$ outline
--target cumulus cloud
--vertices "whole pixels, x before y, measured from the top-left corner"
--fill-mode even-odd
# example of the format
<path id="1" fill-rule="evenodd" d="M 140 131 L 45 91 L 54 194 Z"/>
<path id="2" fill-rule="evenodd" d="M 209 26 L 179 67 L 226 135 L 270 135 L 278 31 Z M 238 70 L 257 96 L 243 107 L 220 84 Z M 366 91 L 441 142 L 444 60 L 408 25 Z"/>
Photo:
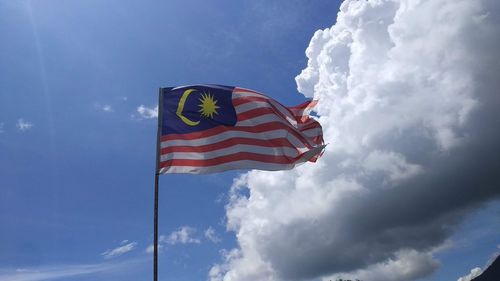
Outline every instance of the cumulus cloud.
<path id="1" fill-rule="evenodd" d="M 137 109 L 137 113 L 138 113 L 140 118 L 143 119 L 153 119 L 157 118 L 158 114 L 158 107 L 150 108 L 143 105 L 140 105 Z"/>
<path id="2" fill-rule="evenodd" d="M 473 268 L 468 275 L 458 278 L 457 281 L 470 281 L 482 274 L 482 269 L 479 267 L 475 267 L 477 268 Z"/>
<path id="3" fill-rule="evenodd" d="M 431 274 L 440 264 L 433 256 L 434 251 L 447 240 L 468 212 L 499 196 L 500 177 L 497 158 L 500 153 L 500 100 L 497 93 L 500 87 L 499 22 L 500 2 L 492 0 L 425 0 L 346 0 L 341 6 L 335 26 L 315 33 L 306 52 L 309 64 L 296 79 L 299 92 L 320 101 L 317 109 L 328 146 L 322 158 L 315 164 L 303 165 L 292 171 L 274 172 L 252 171 L 235 180 L 227 207 L 227 228 L 236 232 L 239 248 L 223 253 L 223 262 L 213 267 L 209 275 L 212 280 L 309 280 L 320 277 L 343 276 L 373 280 L 413 280 Z"/>
<path id="4" fill-rule="evenodd" d="M 500 245 L 497 246 L 497 247 L 497 251 L 494 252 L 486 264 L 483 268 L 479 267 L 476 267 L 470 270 L 468 274 L 457 279 L 457 281 L 471 281 L 475 278 L 481 275 L 485 271 L 487 272 L 490 267 L 500 255 L 500 253 L 498 249 L 500 249 Z M 483 275 L 483 279 L 485 278 Z"/>
<path id="5" fill-rule="evenodd" d="M 17 120 L 16 126 L 19 130 L 23 132 L 28 130 L 32 128 L 33 127 L 33 123 L 26 121 L 22 118 L 21 118 Z"/>
<path id="6" fill-rule="evenodd" d="M 241 258 L 241 253 L 242 252 L 237 249 L 230 250 L 232 251 L 222 250 L 220 252 L 221 255 L 224 259 L 224 263 L 220 264 L 217 264 L 211 267 L 211 268 L 208 275 L 209 275 L 210 280 L 223 280 L 225 275 L 227 274 L 233 262 L 234 261 L 240 258 Z M 231 277 L 226 278 L 230 280 Z M 253 269 L 253 265 L 252 264 L 252 268 L 251 271 Z M 266 280 L 265 278 L 261 280 Z"/>
<path id="7" fill-rule="evenodd" d="M 105 259 L 109 259 L 117 257 L 122 255 L 135 249 L 138 243 L 136 242 L 132 242 L 128 243 L 127 244 L 128 240 L 123 240 L 119 247 L 113 249 L 109 249 L 102 253 L 101 254 Z"/>
<path id="8" fill-rule="evenodd" d="M 205 237 L 210 241 L 214 243 L 219 243 L 221 240 L 217 235 L 215 231 L 216 230 L 211 227 L 210 227 L 206 229 L 204 233 Z"/>
<path id="9" fill-rule="evenodd" d="M 440 264 L 432 258 L 432 252 L 427 252 L 421 253 L 414 250 L 403 250 L 396 253 L 394 257 L 383 263 L 379 263 L 371 265 L 366 268 L 349 273 L 344 273 L 341 275 L 335 275 L 322 279 L 325 281 L 334 279 L 336 280 L 341 278 L 354 280 L 387 281 L 416 280 L 433 272 Z"/>

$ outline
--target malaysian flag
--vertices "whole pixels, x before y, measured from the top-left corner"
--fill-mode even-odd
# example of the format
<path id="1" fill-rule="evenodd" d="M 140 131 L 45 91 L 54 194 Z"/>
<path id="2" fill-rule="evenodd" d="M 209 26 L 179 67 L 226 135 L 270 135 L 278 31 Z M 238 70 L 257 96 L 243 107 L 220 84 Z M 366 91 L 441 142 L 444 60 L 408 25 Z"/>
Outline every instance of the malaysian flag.
<path id="1" fill-rule="evenodd" d="M 310 101 L 295 107 L 285 107 L 278 102 L 260 93 L 243 88 L 214 85 L 195 85 L 173 88 L 162 88 L 160 92 L 159 119 L 159 173 L 189 173 L 198 174 L 219 172 L 227 170 L 240 169 L 278 170 L 292 169 L 295 165 L 308 161 L 315 162 L 324 149 L 321 124 L 307 115 L 316 102 Z"/>

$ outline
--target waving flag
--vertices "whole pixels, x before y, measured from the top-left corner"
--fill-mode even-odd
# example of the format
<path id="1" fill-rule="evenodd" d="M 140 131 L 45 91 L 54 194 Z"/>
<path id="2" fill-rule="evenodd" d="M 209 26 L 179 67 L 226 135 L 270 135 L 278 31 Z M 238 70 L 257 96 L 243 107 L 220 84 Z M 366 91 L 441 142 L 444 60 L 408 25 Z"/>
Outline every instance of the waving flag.
<path id="1" fill-rule="evenodd" d="M 235 169 L 281 170 L 293 168 L 296 164 L 308 161 L 315 162 L 324 148 L 322 129 L 319 123 L 307 115 L 316 102 L 310 101 L 295 107 L 286 107 L 274 100 L 260 93 L 250 90 L 235 87 L 212 85 L 196 85 L 173 88 L 163 88 L 160 92 L 159 119 L 159 173 L 190 173 L 197 174 L 218 172 Z"/>

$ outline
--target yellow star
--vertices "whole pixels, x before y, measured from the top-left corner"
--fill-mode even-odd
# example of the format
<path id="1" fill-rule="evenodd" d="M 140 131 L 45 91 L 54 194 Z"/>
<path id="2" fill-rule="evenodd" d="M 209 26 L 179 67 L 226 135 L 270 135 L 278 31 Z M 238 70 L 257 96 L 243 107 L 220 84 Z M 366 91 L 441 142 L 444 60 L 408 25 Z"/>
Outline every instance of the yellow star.
<path id="1" fill-rule="evenodd" d="M 217 109 L 220 108 L 217 104 L 217 100 L 214 100 L 214 96 L 209 93 L 203 93 L 200 99 L 198 100 L 202 103 L 198 106 L 202 108 L 198 111 L 200 112 L 202 117 L 209 118 L 213 118 L 213 114 L 218 114 Z"/>

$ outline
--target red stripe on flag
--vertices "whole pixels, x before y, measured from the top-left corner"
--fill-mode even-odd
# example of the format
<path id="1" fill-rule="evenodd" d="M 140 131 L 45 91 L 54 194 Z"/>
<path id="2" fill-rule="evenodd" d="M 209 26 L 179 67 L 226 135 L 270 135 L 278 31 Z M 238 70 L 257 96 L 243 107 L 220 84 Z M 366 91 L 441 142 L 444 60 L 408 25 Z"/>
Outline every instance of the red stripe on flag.
<path id="1" fill-rule="evenodd" d="M 178 140 L 188 140 L 199 139 L 209 137 L 228 131 L 242 132 L 255 133 L 261 133 L 274 130 L 281 130 L 283 129 L 288 131 L 291 133 L 295 133 L 295 129 L 282 123 L 278 121 L 272 121 L 270 122 L 253 126 L 219 126 L 209 129 L 202 131 L 195 132 L 183 134 L 171 134 L 165 135 L 160 138 L 161 141 Z M 317 127 L 320 127 L 319 122 Z M 302 136 L 301 139 L 305 139 Z"/>
<path id="2" fill-rule="evenodd" d="M 240 152 L 232 154 L 223 156 L 210 159 L 197 160 L 187 159 L 173 159 L 165 161 L 160 163 L 160 168 L 168 167 L 173 166 L 184 166 L 203 167 L 214 166 L 230 162 L 245 160 L 255 161 L 268 163 L 281 164 L 290 164 L 294 163 L 304 155 L 302 154 L 294 158 L 290 157 L 282 156 L 276 156 L 246 152 Z"/>
<path id="3" fill-rule="evenodd" d="M 257 117 L 269 114 L 277 115 L 285 122 L 290 126 L 295 128 L 301 131 L 316 127 L 320 127 L 320 124 L 315 120 L 306 116 L 301 116 L 302 119 L 296 120 L 298 127 L 296 127 L 289 123 L 285 116 L 281 114 L 282 113 L 272 108 L 264 107 L 260 107 L 262 108 L 257 108 L 246 111 L 238 114 L 238 122 L 249 120 Z"/>
<path id="4" fill-rule="evenodd" d="M 300 127 L 300 131 L 305 131 L 310 129 L 319 128 L 322 126 L 315 120 L 309 117 L 308 122 L 306 122 Z"/>
<path id="5" fill-rule="evenodd" d="M 237 87 L 236 86 L 233 90 L 233 92 L 244 93 L 258 94 L 261 95 L 266 96 L 261 93 L 251 90 Z"/>
<path id="6" fill-rule="evenodd" d="M 232 101 L 234 107 L 251 102 L 269 102 L 269 99 L 264 97 L 263 97 L 247 96 L 249 97 L 233 98 Z"/>
<path id="7" fill-rule="evenodd" d="M 280 115 L 283 117 L 286 116 L 275 106 L 278 105 L 285 110 L 299 122 L 306 122 L 309 120 L 309 116 L 302 114 L 306 109 L 311 108 L 317 105 L 318 101 L 316 100 L 311 100 L 303 103 L 297 106 L 292 107 L 288 107 L 283 105 L 277 101 L 266 96 L 260 93 L 253 91 L 239 88 L 235 88 L 233 92 L 257 94 L 262 95 L 262 97 L 258 97 L 252 96 L 236 98 L 233 99 L 233 105 L 237 106 L 254 101 L 268 102 L 271 106 L 281 113 Z"/>
<path id="8" fill-rule="evenodd" d="M 236 137 L 229 139 L 212 144 L 197 146 L 174 146 L 162 148 L 160 152 L 161 155 L 170 153 L 175 152 L 195 152 L 202 153 L 225 148 L 240 144 L 248 145 L 252 145 L 264 147 L 287 147 L 296 149 L 299 153 L 299 150 L 285 138 L 268 139 L 268 140 L 246 138 Z"/>
<path id="9" fill-rule="evenodd" d="M 254 118 L 260 116 L 268 114 L 279 114 L 281 118 L 285 119 L 286 120 L 282 115 L 271 108 L 263 107 L 259 108 L 257 108 L 249 110 L 245 112 L 239 113 L 237 117 L 239 122 Z"/>
<path id="10" fill-rule="evenodd" d="M 216 135 L 228 131 L 242 132 L 255 133 L 262 133 L 275 130 L 285 130 L 297 138 L 305 147 L 309 148 L 313 147 L 308 139 L 303 135 L 292 127 L 285 125 L 281 122 L 271 122 L 253 126 L 237 127 L 219 126 L 214 128 L 199 132 L 195 132 L 187 134 L 171 134 L 161 137 L 161 141 L 178 140 L 186 140 L 201 139 Z"/>

